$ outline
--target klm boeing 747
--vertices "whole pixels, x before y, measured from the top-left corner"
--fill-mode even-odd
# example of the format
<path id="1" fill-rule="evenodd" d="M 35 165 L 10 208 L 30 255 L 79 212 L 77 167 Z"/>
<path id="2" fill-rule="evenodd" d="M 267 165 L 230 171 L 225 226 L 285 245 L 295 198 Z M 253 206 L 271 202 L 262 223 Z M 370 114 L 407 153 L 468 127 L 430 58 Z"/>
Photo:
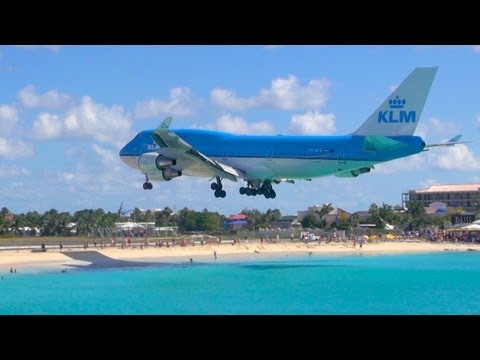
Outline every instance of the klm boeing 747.
<path id="1" fill-rule="evenodd" d="M 193 129 L 170 129 L 172 118 L 168 117 L 154 130 L 142 131 L 120 150 L 120 158 L 129 166 L 142 172 L 145 177 L 144 189 L 149 190 L 154 188 L 150 180 L 168 181 L 181 176 L 198 176 L 216 180 L 210 184 L 216 198 L 224 198 L 226 194 L 221 181 L 227 179 L 234 182 L 242 179 L 247 185 L 239 188 L 240 194 L 250 196 L 262 195 L 266 198 L 275 198 L 276 194 L 272 186 L 283 181 L 293 183 L 295 179 L 311 180 L 312 178 L 330 175 L 341 177 L 356 177 L 370 172 L 376 164 L 413 155 L 437 146 L 451 146 L 459 143 L 459 134 L 446 143 L 426 145 L 422 138 L 414 134 L 438 67 L 427 67 L 415 69 L 392 93 L 354 133 L 342 136 L 280 136 L 238 135 L 216 131 Z"/>

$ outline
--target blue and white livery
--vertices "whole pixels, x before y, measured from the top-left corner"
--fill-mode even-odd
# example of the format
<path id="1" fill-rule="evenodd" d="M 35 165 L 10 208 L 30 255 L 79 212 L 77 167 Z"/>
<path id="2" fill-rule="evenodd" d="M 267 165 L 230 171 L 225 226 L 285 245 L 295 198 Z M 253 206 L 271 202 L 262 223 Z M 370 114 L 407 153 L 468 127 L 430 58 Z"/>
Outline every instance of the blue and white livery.
<path id="1" fill-rule="evenodd" d="M 295 179 L 311 180 L 316 177 L 331 175 L 342 177 L 354 177 L 371 171 L 376 164 L 416 154 L 435 146 L 451 146 L 459 143 L 460 136 L 456 136 L 446 143 L 426 145 L 421 137 L 413 135 L 419 120 L 438 67 L 416 68 L 356 131 L 351 134 L 342 136 L 281 136 L 239 135 L 208 130 L 188 129 L 170 129 L 172 118 L 168 117 L 154 130 L 143 130 L 120 151 L 120 157 L 127 165 L 142 172 L 145 176 L 144 189 L 153 189 L 150 180 L 167 181 L 180 176 L 197 176 L 215 179 L 211 186 L 216 198 L 227 196 L 221 181 L 225 179 L 236 182 L 240 180 L 246 181 L 246 186 L 239 189 L 240 193 L 249 196 L 262 195 L 266 198 L 275 198 L 276 194 L 272 185 L 285 181 L 293 183 Z"/>

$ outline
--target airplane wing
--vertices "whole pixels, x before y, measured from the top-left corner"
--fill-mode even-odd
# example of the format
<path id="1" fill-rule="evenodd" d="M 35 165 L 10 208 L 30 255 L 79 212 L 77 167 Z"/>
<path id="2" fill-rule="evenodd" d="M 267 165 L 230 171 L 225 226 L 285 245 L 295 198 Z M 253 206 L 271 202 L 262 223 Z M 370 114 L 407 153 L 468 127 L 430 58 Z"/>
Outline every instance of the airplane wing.
<path id="1" fill-rule="evenodd" d="M 183 159 L 191 160 L 205 167 L 210 170 L 213 176 L 217 176 L 228 179 L 237 183 L 237 177 L 240 176 L 235 169 L 227 165 L 211 159 L 201 153 L 177 135 L 171 131 L 169 129 L 172 119 L 172 117 L 166 117 L 163 121 L 154 131 L 151 138 L 162 148 L 168 148 L 170 152 L 176 156 L 176 160 Z"/>
<path id="2" fill-rule="evenodd" d="M 461 135 L 456 135 L 451 139 L 446 142 L 442 143 L 432 144 L 425 145 L 424 150 L 424 151 L 428 151 L 430 149 L 428 148 L 443 146 L 453 146 L 459 144 L 471 143 L 473 141 L 467 141 L 461 142 L 457 141 L 463 136 Z"/>

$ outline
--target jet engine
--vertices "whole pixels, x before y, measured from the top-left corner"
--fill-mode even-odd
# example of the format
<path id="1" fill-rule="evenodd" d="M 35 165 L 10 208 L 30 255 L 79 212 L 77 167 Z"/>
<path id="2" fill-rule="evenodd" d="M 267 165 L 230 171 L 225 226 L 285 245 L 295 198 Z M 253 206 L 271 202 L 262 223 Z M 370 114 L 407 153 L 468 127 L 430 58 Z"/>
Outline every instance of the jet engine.
<path id="1" fill-rule="evenodd" d="M 141 155 L 138 160 L 138 165 L 140 169 L 144 172 L 155 172 L 159 170 L 164 170 L 172 166 L 176 165 L 176 160 L 165 157 L 155 152 L 146 153 Z"/>
<path id="2" fill-rule="evenodd" d="M 182 172 L 178 170 L 176 170 L 169 168 L 164 168 L 166 169 L 162 170 L 162 176 L 164 179 L 164 180 L 168 181 L 176 177 L 182 176 Z"/>
<path id="3" fill-rule="evenodd" d="M 356 177 L 360 175 L 361 174 L 367 173 L 371 171 L 371 168 L 367 167 L 363 167 L 357 169 L 344 171 L 339 173 L 333 174 L 337 177 L 346 178 Z"/>

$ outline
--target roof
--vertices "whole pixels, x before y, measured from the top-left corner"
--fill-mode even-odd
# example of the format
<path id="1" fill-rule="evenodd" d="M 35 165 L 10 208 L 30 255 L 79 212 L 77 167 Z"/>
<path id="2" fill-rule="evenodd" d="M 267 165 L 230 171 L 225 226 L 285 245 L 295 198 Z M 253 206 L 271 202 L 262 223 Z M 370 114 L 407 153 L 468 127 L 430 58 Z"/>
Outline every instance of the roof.
<path id="1" fill-rule="evenodd" d="M 470 192 L 479 191 L 480 189 L 480 183 L 475 183 L 473 184 L 461 184 L 439 185 L 433 185 L 426 189 L 417 190 L 413 190 L 417 193 L 423 193 L 446 192 Z"/>
<path id="2" fill-rule="evenodd" d="M 282 217 L 277 221 L 293 221 L 297 219 L 297 216 L 295 215 L 287 215 Z"/>
<path id="3" fill-rule="evenodd" d="M 340 208 L 337 208 L 333 209 L 330 213 L 329 211 L 328 215 L 338 215 L 343 212 L 343 213 L 350 214 L 350 213 Z"/>
<path id="4" fill-rule="evenodd" d="M 237 215 L 232 215 L 225 220 L 243 220 L 247 219 L 248 216 L 243 214 L 235 214 Z"/>

